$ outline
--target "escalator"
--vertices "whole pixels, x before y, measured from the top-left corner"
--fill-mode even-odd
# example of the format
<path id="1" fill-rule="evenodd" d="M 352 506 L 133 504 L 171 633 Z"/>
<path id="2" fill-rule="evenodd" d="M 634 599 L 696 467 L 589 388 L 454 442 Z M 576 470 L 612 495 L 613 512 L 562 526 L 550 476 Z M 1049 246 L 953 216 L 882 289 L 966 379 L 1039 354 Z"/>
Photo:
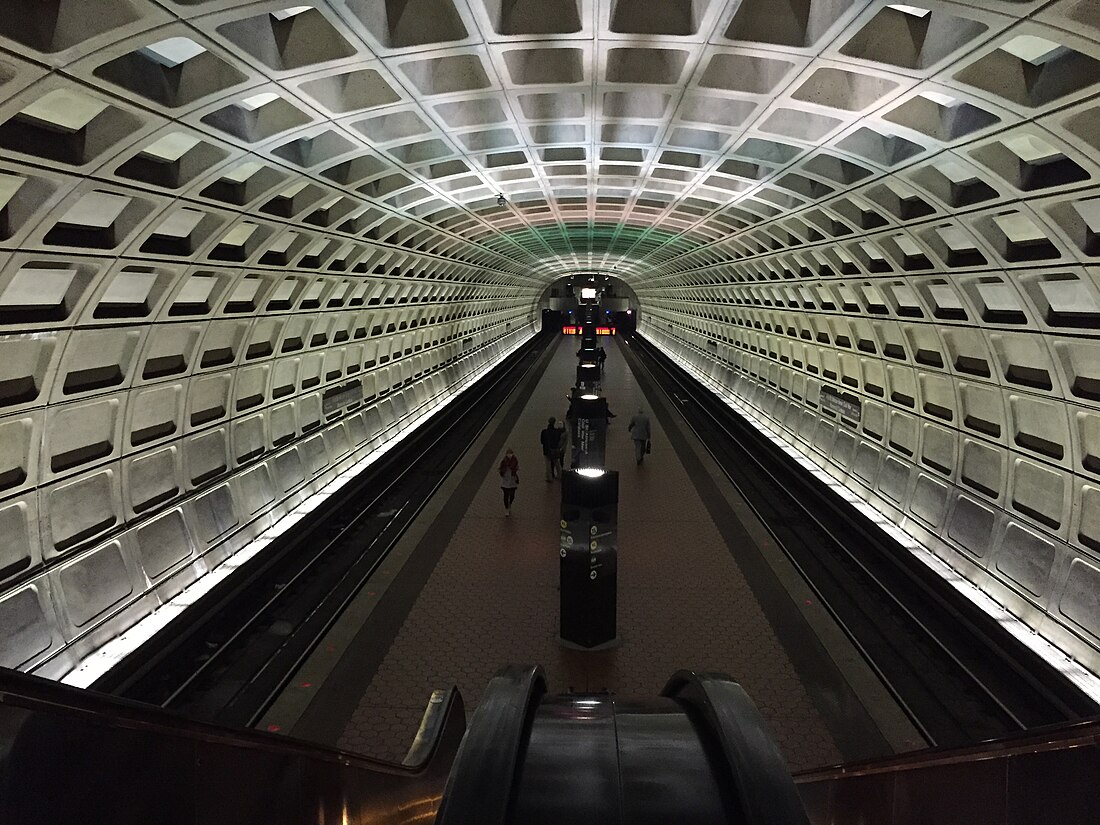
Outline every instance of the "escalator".
<path id="1" fill-rule="evenodd" d="M 440 825 L 560 825 L 583 823 L 614 825 L 753 823 L 757 825 L 800 825 L 807 821 L 786 766 L 756 707 L 738 684 L 723 676 L 682 671 L 671 678 L 659 698 L 629 701 L 603 694 L 545 695 L 545 682 L 539 668 L 507 668 L 491 680 L 453 766 L 436 823 Z"/>
<path id="2" fill-rule="evenodd" d="M 1075 723 L 965 748 L 933 750 L 878 761 L 807 772 L 792 778 L 752 701 L 737 684 L 725 676 L 682 672 L 672 677 L 659 697 L 637 700 L 602 694 L 549 695 L 539 667 L 508 667 L 492 679 L 467 731 L 461 698 L 454 689 L 434 692 L 414 741 L 402 763 L 389 763 L 256 731 L 230 729 L 188 720 L 160 709 L 76 689 L 11 671 L 0 671 L 0 824 L 79 823 L 86 825 L 391 825 L 435 822 L 439 825 L 649 825 L 655 823 L 762 825 L 900 825 L 966 823 L 1087 823 L 1095 820 L 1092 792 L 1100 778 L 1100 722 Z"/>
<path id="3" fill-rule="evenodd" d="M 393 764 L 257 731 L 226 728 L 195 721 L 158 708 L 69 687 L 9 670 L 0 672 L 0 822 L 4 825 L 201 825 L 350 825 L 354 823 L 396 825 L 431 822 L 450 768 L 465 730 L 465 712 L 457 690 L 433 693 L 416 738 L 402 764 Z"/>
<path id="4" fill-rule="evenodd" d="M 1100 822 L 1095 793 L 1100 784 L 1100 721 L 1088 720 L 1041 728 L 965 747 L 935 748 L 878 760 L 802 772 L 794 777 L 810 821 L 816 825 L 1033 825 L 1083 825 Z"/>

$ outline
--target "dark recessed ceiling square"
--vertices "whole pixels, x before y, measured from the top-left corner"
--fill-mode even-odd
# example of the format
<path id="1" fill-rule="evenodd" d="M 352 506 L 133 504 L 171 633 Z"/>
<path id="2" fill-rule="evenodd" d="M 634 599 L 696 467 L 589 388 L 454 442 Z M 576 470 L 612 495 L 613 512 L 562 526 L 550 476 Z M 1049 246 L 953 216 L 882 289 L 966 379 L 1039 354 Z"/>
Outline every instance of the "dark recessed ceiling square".
<path id="1" fill-rule="evenodd" d="M 541 124 L 529 127 L 533 142 L 542 144 L 551 143 L 577 143 L 584 142 L 586 138 L 586 130 L 583 124 Z"/>
<path id="2" fill-rule="evenodd" d="M 459 136 L 459 140 L 471 151 L 477 152 L 484 151 L 490 151 L 500 148 L 513 146 L 519 142 L 513 129 L 493 129 L 495 130 L 479 131 Z"/>
<path id="3" fill-rule="evenodd" d="M 825 67 L 816 70 L 792 95 L 793 99 L 833 108 L 851 111 L 858 111 L 868 108 L 897 88 L 898 83 L 869 74 L 845 71 L 829 67 Z"/>
<path id="4" fill-rule="evenodd" d="M 437 112 L 449 126 L 458 128 L 503 122 L 508 118 L 497 98 L 480 98 L 472 100 L 467 100 L 438 104 L 434 107 Z"/>
<path id="5" fill-rule="evenodd" d="M 706 6 L 701 2 L 697 3 L 693 0 L 613 0 L 610 18 L 610 30 L 617 33 L 680 36 L 688 36 L 696 33 L 698 28 L 699 6 Z"/>
<path id="6" fill-rule="evenodd" d="M 345 0 L 349 9 L 384 47 L 394 49 L 462 40 L 469 35 L 451 0 L 403 0 L 397 3 L 389 0 Z"/>
<path id="7" fill-rule="evenodd" d="M 642 149 L 630 147 L 612 147 L 602 147 L 600 156 L 602 160 L 624 162 L 635 162 L 640 163 L 644 161 L 645 157 L 645 153 Z"/>
<path id="8" fill-rule="evenodd" d="M 853 5 L 853 0 L 743 0 L 724 35 L 727 39 L 779 45 L 801 48 L 811 46 Z"/>
<path id="9" fill-rule="evenodd" d="M 299 6 L 276 12 L 266 12 L 253 17 L 224 24 L 217 28 L 217 32 L 250 55 L 276 71 L 287 71 L 349 57 L 355 54 L 355 49 L 316 7 Z"/>
<path id="10" fill-rule="evenodd" d="M 657 127 L 653 126 L 634 125 L 623 123 L 610 123 L 602 125 L 601 134 L 601 141 L 607 143 L 613 143 L 617 142 L 651 144 L 656 137 Z"/>
<path id="11" fill-rule="evenodd" d="M 778 108 L 759 127 L 761 131 L 770 132 L 808 141 L 819 140 L 829 132 L 841 125 L 843 121 L 839 119 L 794 109 Z"/>
<path id="12" fill-rule="evenodd" d="M 413 111 L 403 111 L 378 116 L 355 122 L 351 126 L 372 140 L 381 143 L 408 138 L 429 131 L 429 126 Z"/>
<path id="13" fill-rule="evenodd" d="M 490 82 L 479 57 L 475 55 L 456 55 L 408 62 L 401 65 L 402 70 L 422 95 L 446 94 L 489 87 Z"/>
<path id="14" fill-rule="evenodd" d="M 751 101 L 731 99 L 713 96 L 698 95 L 687 99 L 681 108 L 680 117 L 685 120 L 732 127 L 741 126 L 756 111 L 758 104 Z"/>
<path id="15" fill-rule="evenodd" d="M 608 52 L 607 77 L 608 82 L 659 84 L 677 84 L 687 59 L 687 52 L 675 49 L 630 48 L 613 48 Z"/>
<path id="16" fill-rule="evenodd" d="M 573 83 L 585 80 L 582 61 L 583 53 L 581 49 L 571 48 L 558 48 L 541 49 L 520 49 L 507 51 L 504 55 L 506 65 L 514 83 L 521 85 L 531 85 Z"/>
<path id="17" fill-rule="evenodd" d="M 377 71 L 371 68 L 334 75 L 303 83 L 300 89 L 334 113 L 344 113 L 391 104 L 401 99 Z"/>
<path id="18" fill-rule="evenodd" d="M 519 94 L 518 98 L 524 117 L 530 120 L 542 120 L 579 118 L 585 116 L 585 95 L 579 92 L 574 93 Z"/>
<path id="19" fill-rule="evenodd" d="M 581 31 L 580 0 L 484 0 L 486 8 L 496 32 L 503 35 L 564 34 L 572 34 Z"/>
<path id="20" fill-rule="evenodd" d="M 671 99 L 670 95 L 655 91 L 639 91 L 625 92 L 609 92 L 604 94 L 603 113 L 606 118 L 613 118 L 632 119 L 636 118 L 649 119 L 656 119 L 664 116 Z"/>
<path id="21" fill-rule="evenodd" d="M 730 54 L 715 54 L 712 58 L 699 82 L 702 87 L 716 88 L 753 94 L 769 94 L 783 81 L 794 64 L 783 60 L 764 58 L 752 55 Z"/>

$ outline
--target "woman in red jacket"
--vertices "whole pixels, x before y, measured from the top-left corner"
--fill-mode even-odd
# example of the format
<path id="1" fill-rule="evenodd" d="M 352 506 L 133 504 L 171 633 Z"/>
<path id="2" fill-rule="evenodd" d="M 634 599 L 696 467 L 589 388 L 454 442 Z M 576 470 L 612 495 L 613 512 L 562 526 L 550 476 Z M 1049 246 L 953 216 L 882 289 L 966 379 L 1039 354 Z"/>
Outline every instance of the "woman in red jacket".
<path id="1" fill-rule="evenodd" d="M 510 509 L 515 497 L 519 482 L 518 471 L 518 459 L 511 448 L 507 448 L 505 455 L 500 464 L 499 471 L 500 475 L 506 516 L 510 516 Z"/>

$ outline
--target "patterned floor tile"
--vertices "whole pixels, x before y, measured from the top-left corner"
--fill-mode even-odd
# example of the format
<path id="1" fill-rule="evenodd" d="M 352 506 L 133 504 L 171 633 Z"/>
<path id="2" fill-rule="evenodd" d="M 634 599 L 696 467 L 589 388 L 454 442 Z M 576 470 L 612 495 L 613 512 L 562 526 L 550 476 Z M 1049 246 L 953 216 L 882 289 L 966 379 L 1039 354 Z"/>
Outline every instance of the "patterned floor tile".
<path id="1" fill-rule="evenodd" d="M 357 708 L 340 744 L 379 758 L 401 759 L 415 734 L 423 706 L 434 688 L 458 684 L 471 716 L 487 681 L 508 663 L 541 663 L 552 691 L 609 691 L 624 695 L 654 696 L 674 672 L 683 668 L 727 672 L 740 681 L 760 706 L 793 770 L 838 761 L 839 752 L 737 564 L 699 498 L 685 468 L 669 448 L 656 417 L 652 416 L 654 450 L 642 467 L 635 466 L 626 421 L 646 401 L 617 349 L 610 349 L 604 388 L 616 415 L 609 433 L 608 466 L 620 472 L 619 543 L 619 648 L 596 653 L 567 650 L 558 643 L 557 536 L 560 486 L 545 482 L 538 433 L 549 415 L 562 416 L 575 364 L 572 341 L 563 341 L 507 441 L 519 455 L 521 483 L 511 518 L 505 518 L 496 474 L 486 478 Z"/>

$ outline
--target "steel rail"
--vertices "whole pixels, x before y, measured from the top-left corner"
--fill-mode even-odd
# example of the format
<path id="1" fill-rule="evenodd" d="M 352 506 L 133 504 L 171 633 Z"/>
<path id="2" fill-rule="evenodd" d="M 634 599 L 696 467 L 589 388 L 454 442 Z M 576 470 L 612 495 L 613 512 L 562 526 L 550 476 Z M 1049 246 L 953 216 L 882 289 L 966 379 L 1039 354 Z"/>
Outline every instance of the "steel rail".
<path id="1" fill-rule="evenodd" d="M 1028 727 L 1015 711 L 1006 705 L 997 692 L 966 663 L 901 600 L 893 590 L 853 552 L 848 541 L 842 539 L 800 498 L 788 492 L 791 470 L 785 480 L 753 449 L 711 409 L 712 403 L 720 403 L 704 386 L 692 387 L 648 350 L 653 346 L 646 341 L 640 349 L 631 343 L 633 350 L 645 353 L 646 359 L 638 359 L 664 394 L 677 402 L 672 408 L 683 407 L 683 401 L 674 395 L 670 395 L 661 381 L 657 380 L 650 365 L 655 365 L 672 385 L 689 398 L 700 402 L 694 407 L 705 413 L 717 430 L 726 436 L 741 454 L 752 462 L 755 471 L 762 475 L 786 495 L 830 544 L 891 602 L 898 611 L 976 688 L 996 714 L 1004 718 L 1014 730 L 1022 730 Z M 904 697 L 903 693 L 874 658 L 842 615 L 836 610 L 799 561 L 796 554 L 768 523 L 769 519 L 755 501 L 757 494 L 745 489 L 729 468 L 729 456 L 721 456 L 686 413 L 684 420 L 787 557 L 873 670 L 913 724 L 931 744 L 937 744 L 937 738 Z M 926 690 L 952 715 L 950 709 L 933 690 Z M 797 479 L 803 489 L 813 489 L 806 479 Z M 910 672 L 920 679 L 921 669 L 913 667 Z M 918 581 L 911 586 L 922 587 Z M 852 599 L 857 606 L 860 600 Z M 907 661 L 903 654 L 898 658 Z"/>
<path id="2" fill-rule="evenodd" d="M 390 544 L 360 574 L 348 592 L 334 605 L 328 601 L 355 570 L 355 561 L 342 571 L 318 604 L 288 633 L 284 641 L 225 704 L 230 704 L 271 665 L 280 652 L 294 640 L 300 649 L 290 666 L 270 682 L 264 700 L 250 711 L 249 724 L 253 724 L 263 715 L 301 663 L 315 648 L 343 611 L 384 561 L 401 535 L 464 455 L 466 450 L 459 450 L 425 496 L 416 488 L 394 512 L 357 559 L 365 557 L 406 514 L 405 523 L 390 540 Z M 321 570 L 330 553 L 367 519 L 374 515 L 377 505 L 399 488 L 406 478 L 425 469 L 417 462 L 407 462 L 396 475 L 389 477 L 385 486 L 365 507 L 358 507 L 354 515 L 310 557 L 304 565 L 277 590 L 161 703 L 164 708 L 178 705 L 192 690 L 195 683 L 239 649 L 237 643 L 263 624 L 267 616 L 289 598 L 294 586 Z M 423 458 L 452 435 L 454 425 L 443 426 L 441 422 L 459 420 L 467 417 L 484 398 L 507 382 L 517 387 L 538 363 L 545 349 L 520 352 L 515 361 L 494 377 L 489 385 L 484 387 L 472 386 L 446 409 L 447 417 L 435 422 L 431 442 L 418 451 Z M 296 633 L 323 609 L 329 614 L 303 646 Z M 500 400 L 475 432 L 479 434 L 512 394 L 514 387 L 501 395 Z M 515 377 L 515 371 L 531 353 L 535 354 L 521 375 Z"/>

